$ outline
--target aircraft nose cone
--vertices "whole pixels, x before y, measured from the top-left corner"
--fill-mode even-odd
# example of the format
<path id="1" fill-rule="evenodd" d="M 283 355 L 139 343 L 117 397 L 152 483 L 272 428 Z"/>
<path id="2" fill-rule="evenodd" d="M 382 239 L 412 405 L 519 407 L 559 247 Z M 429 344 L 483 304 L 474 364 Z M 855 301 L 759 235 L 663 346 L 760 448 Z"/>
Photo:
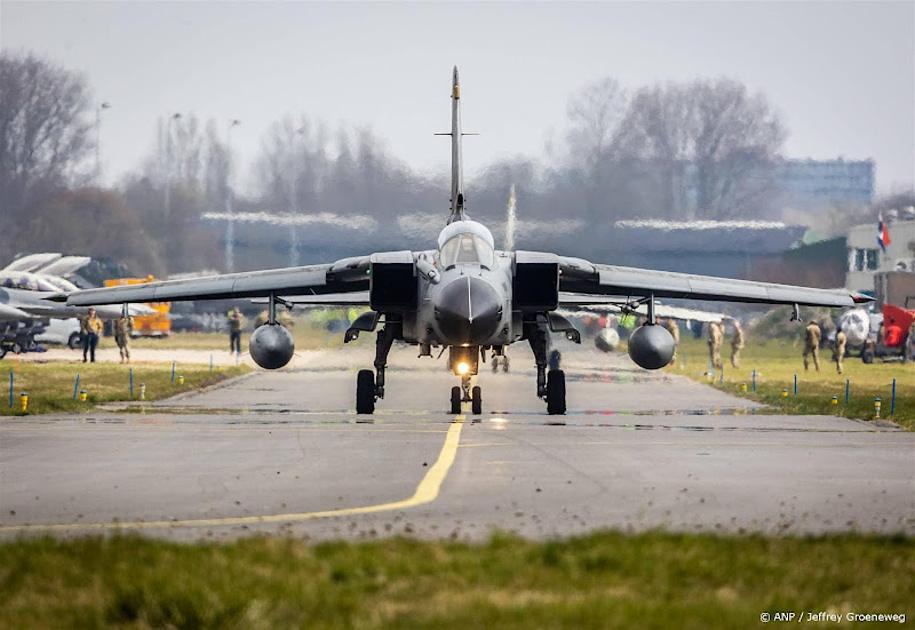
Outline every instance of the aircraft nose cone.
<path id="1" fill-rule="evenodd" d="M 444 287 L 435 302 L 436 319 L 440 330 L 445 337 L 442 341 L 449 344 L 468 344 L 477 345 L 487 342 L 496 331 L 501 319 L 501 301 L 495 289 L 486 281 L 465 276 L 454 281 Z"/>

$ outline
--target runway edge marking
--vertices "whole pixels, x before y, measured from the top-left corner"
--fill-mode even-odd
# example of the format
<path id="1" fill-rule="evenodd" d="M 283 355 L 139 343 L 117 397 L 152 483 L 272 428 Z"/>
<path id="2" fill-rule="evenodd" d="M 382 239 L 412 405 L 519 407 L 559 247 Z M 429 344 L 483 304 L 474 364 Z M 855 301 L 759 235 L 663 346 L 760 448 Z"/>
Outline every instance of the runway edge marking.
<path id="1" fill-rule="evenodd" d="M 217 527 L 299 522 L 314 519 L 367 514 L 412 508 L 432 502 L 438 497 L 442 485 L 456 457 L 463 425 L 463 417 L 458 416 L 449 428 L 437 459 L 421 480 L 412 496 L 402 500 L 372 505 L 310 512 L 214 518 L 147 521 L 120 521 L 88 523 L 68 523 L 9 525 L 0 525 L 0 533 L 9 532 L 77 530 L 108 530 L 155 529 L 189 527 Z"/>

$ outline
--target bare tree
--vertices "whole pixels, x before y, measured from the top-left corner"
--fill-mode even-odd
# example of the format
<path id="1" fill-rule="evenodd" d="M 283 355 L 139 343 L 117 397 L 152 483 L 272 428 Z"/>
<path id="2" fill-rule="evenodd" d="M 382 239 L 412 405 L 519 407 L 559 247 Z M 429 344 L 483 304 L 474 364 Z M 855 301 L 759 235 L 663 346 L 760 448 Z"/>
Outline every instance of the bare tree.
<path id="1" fill-rule="evenodd" d="M 20 54 L 0 51 L 0 205 L 13 220 L 8 223 L 12 226 L 21 225 L 22 213 L 37 199 L 48 195 L 56 188 L 80 182 L 88 173 L 86 160 L 92 149 L 90 130 L 92 126 L 89 86 L 82 75 L 62 68 L 31 54 Z M 16 235 L 7 235 L 15 237 L 2 240 L 12 244 Z"/>
<path id="2" fill-rule="evenodd" d="M 695 109 L 695 162 L 697 174 L 697 209 L 700 214 L 708 218 L 726 218 L 758 213 L 774 194 L 773 161 L 785 142 L 786 132 L 779 118 L 771 109 L 765 96 L 759 93 L 751 95 L 742 83 L 728 78 L 708 81 L 697 81 L 690 85 L 690 101 Z"/>
<path id="3" fill-rule="evenodd" d="M 573 163 L 577 163 L 589 170 L 597 161 L 607 158 L 607 153 L 615 144 L 619 136 L 620 126 L 626 114 L 628 103 L 628 95 L 615 79 L 608 77 L 590 84 L 570 98 L 567 108 L 568 123 L 567 140 Z"/>
<path id="4" fill-rule="evenodd" d="M 652 215 L 680 219 L 725 219 L 743 216 L 754 216 L 767 207 L 774 194 L 773 163 L 786 138 L 784 128 L 762 94 L 750 95 L 742 83 L 729 79 L 715 79 L 640 88 L 632 100 L 620 134 L 618 154 L 640 163 L 649 176 L 648 181 L 662 193 Z"/>

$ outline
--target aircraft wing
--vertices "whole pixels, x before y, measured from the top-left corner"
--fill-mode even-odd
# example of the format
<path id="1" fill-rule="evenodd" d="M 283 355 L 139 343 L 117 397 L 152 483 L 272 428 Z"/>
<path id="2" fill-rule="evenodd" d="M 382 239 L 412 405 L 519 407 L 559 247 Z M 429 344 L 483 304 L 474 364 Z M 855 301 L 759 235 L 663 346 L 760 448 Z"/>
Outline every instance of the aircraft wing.
<path id="1" fill-rule="evenodd" d="M 16 321 L 29 319 L 33 318 L 30 314 L 14 306 L 0 303 L 0 321 Z"/>
<path id="2" fill-rule="evenodd" d="M 706 323 L 711 322 L 719 323 L 723 320 L 732 318 L 723 313 L 679 307 L 662 304 L 655 304 L 655 316 L 666 319 L 668 318 L 685 321 L 690 320 Z M 619 304 L 608 303 L 604 305 L 586 305 L 574 311 L 568 311 L 567 313 L 575 316 L 592 315 L 596 313 L 607 312 L 615 314 L 623 314 L 623 307 Z M 630 311 L 638 315 L 647 316 L 647 305 L 643 304 Z"/>
<path id="3" fill-rule="evenodd" d="M 647 297 L 652 294 L 657 298 L 681 298 L 698 300 L 833 307 L 845 307 L 873 301 L 871 297 L 844 289 L 821 289 L 779 284 L 636 268 L 594 264 L 581 259 L 559 256 L 560 290 L 583 295 L 604 295 L 634 297 Z"/>
<path id="4" fill-rule="evenodd" d="M 204 277 L 77 291 L 64 296 L 68 305 L 81 306 L 142 302 L 185 301 L 208 299 L 232 299 L 268 297 L 272 294 L 296 296 L 336 294 L 367 291 L 369 287 L 369 273 L 372 260 L 381 253 L 375 255 L 343 259 L 334 263 L 217 275 Z"/>
<path id="5" fill-rule="evenodd" d="M 279 295 L 282 301 L 296 305 L 311 306 L 370 306 L 370 295 L 368 291 L 356 291 L 358 292 L 309 295 Z M 265 304 L 269 302 L 266 298 L 256 298 L 251 301 L 257 304 Z"/>

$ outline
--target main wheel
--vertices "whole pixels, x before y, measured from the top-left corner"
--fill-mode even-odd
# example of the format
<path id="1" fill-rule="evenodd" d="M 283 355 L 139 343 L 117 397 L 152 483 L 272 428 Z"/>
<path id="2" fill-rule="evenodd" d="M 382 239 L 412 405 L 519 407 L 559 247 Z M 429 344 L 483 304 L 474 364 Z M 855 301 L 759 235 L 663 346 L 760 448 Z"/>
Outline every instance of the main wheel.
<path id="1" fill-rule="evenodd" d="M 356 414 L 373 414 L 375 405 L 375 378 L 372 370 L 359 370 L 357 377 L 356 404 Z"/>
<path id="2" fill-rule="evenodd" d="M 456 415 L 461 413 L 461 401 L 462 395 L 461 388 L 457 386 L 453 386 L 451 390 L 451 413 Z"/>
<path id="3" fill-rule="evenodd" d="M 471 393 L 471 399 L 472 413 L 475 415 L 480 415 L 482 412 L 482 407 L 481 386 L 473 386 Z"/>
<path id="4" fill-rule="evenodd" d="M 862 362 L 865 364 L 872 364 L 875 358 L 875 354 L 873 350 L 869 348 L 862 351 Z"/>
<path id="5" fill-rule="evenodd" d="M 547 377 L 547 410 L 549 415 L 561 415 L 566 413 L 566 392 L 564 372 L 561 370 L 549 370 Z"/>
<path id="6" fill-rule="evenodd" d="M 77 349 L 81 344 L 81 337 L 79 332 L 73 332 L 69 337 L 67 342 L 67 346 L 72 350 Z"/>

